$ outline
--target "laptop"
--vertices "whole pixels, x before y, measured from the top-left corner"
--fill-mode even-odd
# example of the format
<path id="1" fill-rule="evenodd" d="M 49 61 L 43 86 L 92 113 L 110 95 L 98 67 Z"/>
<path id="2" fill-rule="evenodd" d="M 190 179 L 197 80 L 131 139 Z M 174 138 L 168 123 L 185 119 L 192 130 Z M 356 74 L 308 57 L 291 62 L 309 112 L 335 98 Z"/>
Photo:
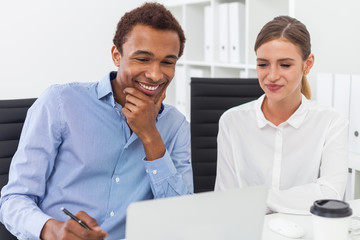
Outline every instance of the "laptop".
<path id="1" fill-rule="evenodd" d="M 261 240 L 264 218 L 266 211 L 266 202 L 268 190 L 265 186 L 257 186 L 219 192 L 207 192 L 190 195 L 175 197 L 142 201 L 133 203 L 128 207 L 126 221 L 126 240 L 220 240 L 224 239 L 229 240 Z"/>

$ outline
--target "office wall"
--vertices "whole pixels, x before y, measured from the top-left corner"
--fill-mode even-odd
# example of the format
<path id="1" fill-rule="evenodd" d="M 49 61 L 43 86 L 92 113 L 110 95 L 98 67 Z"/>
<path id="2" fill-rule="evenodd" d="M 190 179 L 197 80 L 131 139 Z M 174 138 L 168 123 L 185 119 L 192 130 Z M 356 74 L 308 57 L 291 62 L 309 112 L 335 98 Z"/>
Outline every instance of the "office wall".
<path id="1" fill-rule="evenodd" d="M 127 11 L 139 5 L 145 1 L 139 0 L 126 1 L 120 0 L 93 1 L 85 0 L 18 0 L 12 1 L 0 0 L 0 99 L 6 99 L 36 97 L 51 84 L 78 81 L 84 82 L 91 81 L 96 81 L 103 77 L 109 71 L 115 69 L 111 59 L 110 50 L 112 46 L 112 40 L 118 20 Z"/>
<path id="2" fill-rule="evenodd" d="M 144 0 L 109 0 L 103 1 L 73 0 L 20 0 L 12 1 L 0 0 L 0 99 L 31 97 L 37 97 L 49 84 L 76 81 L 96 81 L 103 77 L 107 71 L 115 69 L 111 61 L 110 50 L 117 21 L 127 11 L 141 4 Z M 360 74 L 360 62 L 358 58 L 360 54 L 360 16 L 357 12 L 360 8 L 360 0 L 289 0 L 292 4 L 294 15 L 306 24 L 312 36 L 313 51 L 315 55 L 315 65 L 309 77 L 314 94 L 316 89 L 316 72 L 322 72 Z M 167 96 L 170 100 L 172 96 Z"/>
<path id="3" fill-rule="evenodd" d="M 316 73 L 320 72 L 324 73 L 355 74 L 360 74 L 360 30 L 360 16 L 359 12 L 360 8 L 360 0 L 294 0 L 294 11 L 295 17 L 299 19 L 307 26 L 312 38 L 312 46 L 315 57 L 315 64 L 309 77 L 311 85 L 314 91 L 316 84 Z"/>

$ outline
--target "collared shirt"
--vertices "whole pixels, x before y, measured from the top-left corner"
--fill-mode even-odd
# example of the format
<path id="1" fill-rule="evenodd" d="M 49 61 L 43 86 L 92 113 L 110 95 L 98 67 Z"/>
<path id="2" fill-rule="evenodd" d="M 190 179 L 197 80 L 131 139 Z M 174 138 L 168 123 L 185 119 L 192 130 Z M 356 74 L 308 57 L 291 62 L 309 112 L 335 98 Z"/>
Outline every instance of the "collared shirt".
<path id="1" fill-rule="evenodd" d="M 52 86 L 43 93 L 28 111 L 18 148 L 11 164 L 8 184 L 2 189 L 0 219 L 14 235 L 21 239 L 38 239 L 43 226 L 49 218 L 65 221 L 69 218 L 60 210 L 62 206 L 74 213 L 82 210 L 97 220 L 102 230 L 109 233 L 109 239 L 125 238 L 125 218 L 128 205 L 132 202 L 143 200 L 188 194 L 193 192 L 192 170 L 190 160 L 190 136 L 189 125 L 184 116 L 173 107 L 165 105 L 157 117 L 156 126 L 166 147 L 166 152 L 162 158 L 146 162 L 142 141 L 133 133 L 132 135 L 121 110 L 121 106 L 115 102 L 110 81 L 115 76 L 113 72 L 97 83 L 73 83 Z"/>
<path id="2" fill-rule="evenodd" d="M 266 185 L 269 189 L 268 207 L 270 211 L 290 213 L 308 213 L 314 200 L 324 198 L 342 199 L 346 187 L 347 175 L 348 120 L 339 113 L 327 107 L 321 106 L 313 101 L 308 100 L 302 95 L 302 103 L 293 115 L 286 121 L 277 126 L 266 119 L 261 109 L 264 98 L 264 94 L 257 100 L 233 108 L 224 113 L 219 122 L 218 145 L 218 159 L 216 185 L 214 189 L 219 190 L 259 185 Z"/>

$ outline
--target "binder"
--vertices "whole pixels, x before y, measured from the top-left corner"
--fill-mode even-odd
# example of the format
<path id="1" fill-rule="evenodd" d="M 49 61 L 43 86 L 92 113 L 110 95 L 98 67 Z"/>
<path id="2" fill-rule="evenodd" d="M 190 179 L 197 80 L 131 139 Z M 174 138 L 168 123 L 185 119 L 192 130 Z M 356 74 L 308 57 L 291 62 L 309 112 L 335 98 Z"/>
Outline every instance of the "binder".
<path id="1" fill-rule="evenodd" d="M 176 65 L 175 76 L 175 90 L 176 88 L 175 95 L 175 105 L 178 110 L 183 114 L 186 115 L 186 94 L 187 84 L 185 71 L 185 67 L 180 65 L 178 65 L 177 67 Z"/>
<path id="2" fill-rule="evenodd" d="M 333 107 L 338 111 L 344 114 L 345 117 L 349 118 L 349 114 L 350 96 L 350 92 L 351 76 L 348 74 L 335 74 L 334 79 L 334 84 L 333 95 L 334 93 L 333 102 Z"/>
<path id="3" fill-rule="evenodd" d="M 204 70 L 203 70 L 199 68 L 190 68 L 189 73 L 190 78 L 193 77 L 197 77 L 201 78 L 204 77 Z"/>
<path id="4" fill-rule="evenodd" d="M 317 85 L 316 90 L 317 88 L 316 95 L 316 101 L 322 104 L 333 107 L 332 101 L 333 95 L 333 75 L 330 73 L 318 73 L 317 76 Z"/>
<path id="5" fill-rule="evenodd" d="M 212 21 L 213 17 L 212 10 L 211 6 L 205 6 L 204 9 L 204 60 L 207 61 L 212 62 L 213 60 L 213 26 Z"/>
<path id="6" fill-rule="evenodd" d="M 228 4 L 229 16 L 228 21 L 228 26 L 231 26 L 231 29 L 229 29 L 229 43 L 230 63 L 238 63 L 245 62 L 245 4 L 241 2 L 232 2 Z"/>
<path id="7" fill-rule="evenodd" d="M 228 12 L 229 14 L 228 8 L 229 4 L 227 3 L 222 3 L 218 5 L 218 9 L 219 25 L 218 24 L 219 29 L 218 33 L 219 39 L 219 46 L 218 50 L 219 54 L 219 61 L 222 62 L 229 62 L 229 37 Z"/>
<path id="8" fill-rule="evenodd" d="M 355 153 L 360 154 L 360 93 L 359 95 L 360 89 L 360 75 L 352 75 L 351 78 L 350 102 L 350 108 L 349 129 L 349 151 Z"/>

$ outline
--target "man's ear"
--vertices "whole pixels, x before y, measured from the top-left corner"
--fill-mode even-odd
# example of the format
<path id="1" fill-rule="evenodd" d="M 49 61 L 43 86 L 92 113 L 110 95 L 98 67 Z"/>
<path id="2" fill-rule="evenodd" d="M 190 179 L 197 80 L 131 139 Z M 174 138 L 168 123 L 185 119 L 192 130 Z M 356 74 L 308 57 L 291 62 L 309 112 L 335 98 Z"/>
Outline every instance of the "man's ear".
<path id="1" fill-rule="evenodd" d="M 120 61 L 121 55 L 116 46 L 115 45 L 111 48 L 111 52 L 113 63 L 114 61 L 115 66 L 119 67 L 120 65 Z"/>

